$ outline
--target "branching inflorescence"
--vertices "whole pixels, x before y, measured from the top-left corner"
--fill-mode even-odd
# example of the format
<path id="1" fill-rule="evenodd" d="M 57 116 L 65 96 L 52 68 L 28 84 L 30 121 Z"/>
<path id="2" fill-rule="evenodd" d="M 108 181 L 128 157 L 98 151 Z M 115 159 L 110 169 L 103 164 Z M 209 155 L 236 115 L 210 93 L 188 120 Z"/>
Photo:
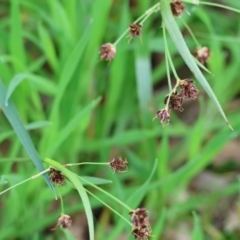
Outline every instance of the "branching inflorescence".
<path id="1" fill-rule="evenodd" d="M 182 112 L 184 110 L 182 104 L 183 106 L 184 101 L 189 100 L 196 99 L 199 91 L 194 84 L 194 82 L 191 78 L 181 80 L 178 76 L 174 67 L 173 62 L 170 55 L 167 44 L 167 40 L 164 23 L 162 23 L 163 34 L 165 45 L 165 53 L 166 57 L 168 77 L 170 74 L 168 66 L 169 64 L 176 80 L 176 83 L 173 89 L 171 89 L 171 80 L 169 76 L 168 82 L 170 91 L 165 97 L 164 102 L 165 107 L 157 111 L 156 115 L 153 119 L 158 118 L 163 126 L 168 125 L 170 121 L 170 111 L 175 110 Z M 137 36 L 141 38 L 142 34 L 144 23 L 150 15 L 161 10 L 161 5 L 158 3 L 145 12 L 142 16 L 133 23 L 130 23 L 128 28 L 113 44 L 109 43 L 103 44 L 99 53 L 102 60 L 112 61 L 116 54 L 116 49 L 119 42 L 124 36 L 128 34 L 129 41 L 133 38 Z M 193 51 L 193 55 L 200 64 L 206 64 L 207 61 L 210 55 L 210 50 L 206 47 L 202 47 L 197 43 L 196 50 Z M 185 6 L 181 0 L 173 0 L 169 3 L 173 16 L 179 18 L 185 10 Z M 196 39 L 190 28 L 185 24 L 190 33 L 194 40 Z"/>

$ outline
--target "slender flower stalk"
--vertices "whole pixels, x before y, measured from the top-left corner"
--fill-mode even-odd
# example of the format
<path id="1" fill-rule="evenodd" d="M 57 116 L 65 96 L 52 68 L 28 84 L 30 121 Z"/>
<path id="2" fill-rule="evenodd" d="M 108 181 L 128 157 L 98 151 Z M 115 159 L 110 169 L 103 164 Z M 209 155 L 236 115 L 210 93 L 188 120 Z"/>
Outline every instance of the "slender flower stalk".
<path id="1" fill-rule="evenodd" d="M 156 4 L 152 7 L 150 8 L 142 15 L 136 20 L 133 23 L 135 24 L 140 22 L 141 25 L 143 25 L 143 24 L 147 19 L 150 15 L 159 9 L 160 5 L 158 2 L 157 4 Z M 125 30 L 121 36 L 113 43 L 114 46 L 118 46 L 117 45 L 120 41 L 123 38 L 129 33 L 129 29 L 128 29 L 126 30 Z"/>
<path id="2" fill-rule="evenodd" d="M 198 41 L 190 27 L 188 25 L 182 17 L 181 20 L 183 23 L 185 27 L 188 31 L 196 45 L 197 48 L 201 48 L 201 45 Z"/>
<path id="3" fill-rule="evenodd" d="M 0 195 L 1 195 L 14 188 L 25 183 L 38 177 L 44 174 L 45 173 L 50 171 L 50 168 L 47 169 L 27 179 L 12 186 L 8 188 L 1 192 L 0 191 Z"/>
<path id="4" fill-rule="evenodd" d="M 112 199 L 117 202 L 129 211 L 132 211 L 132 209 L 124 203 L 117 198 L 110 194 L 106 191 L 93 184 L 85 179 L 79 176 L 78 176 L 81 180 L 85 182 L 89 185 L 100 191 L 105 194 Z"/>
<path id="5" fill-rule="evenodd" d="M 200 4 L 205 5 L 207 5 L 221 8 L 235 12 L 240 13 L 240 10 L 235 8 L 234 8 L 224 5 L 216 3 L 201 1 L 200 0 Z"/>
<path id="6" fill-rule="evenodd" d="M 132 223 L 128 220 L 122 215 L 107 204 L 96 196 L 96 195 L 89 191 L 90 190 L 85 189 L 87 193 L 91 195 L 100 202 L 108 208 L 117 215 L 121 218 L 131 226 L 132 226 Z"/>
<path id="7" fill-rule="evenodd" d="M 66 167 L 76 166 L 83 165 L 109 165 L 109 162 L 100 163 L 98 162 L 82 162 L 80 163 L 76 163 L 70 164 L 72 163 L 66 164 L 63 165 Z"/>

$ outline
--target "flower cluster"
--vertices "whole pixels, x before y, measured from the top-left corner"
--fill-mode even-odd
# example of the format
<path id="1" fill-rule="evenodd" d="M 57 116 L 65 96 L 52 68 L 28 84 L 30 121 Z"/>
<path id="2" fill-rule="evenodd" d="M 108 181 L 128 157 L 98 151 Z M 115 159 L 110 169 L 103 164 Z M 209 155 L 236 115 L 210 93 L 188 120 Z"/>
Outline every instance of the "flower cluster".
<path id="1" fill-rule="evenodd" d="M 110 166 L 114 171 L 115 172 L 126 172 L 127 170 L 127 164 L 128 164 L 127 160 L 124 160 L 120 157 L 114 157 L 111 161 L 109 165 L 110 165 Z"/>
<path id="2" fill-rule="evenodd" d="M 200 63 L 205 64 L 209 58 L 210 56 L 210 49 L 206 47 L 200 47 L 202 48 L 198 48 L 194 53 L 195 57 L 197 58 Z"/>
<path id="3" fill-rule="evenodd" d="M 185 8 L 185 7 L 181 0 L 174 0 L 174 1 L 170 3 L 171 10 L 173 15 L 177 17 L 181 15 Z"/>
<path id="4" fill-rule="evenodd" d="M 193 80 L 191 79 L 186 79 L 182 80 L 179 80 L 177 84 L 180 88 L 180 92 L 174 91 L 167 95 L 166 96 L 164 100 L 165 108 L 158 111 L 154 119 L 157 118 L 159 119 L 163 126 L 169 124 L 170 118 L 170 110 L 178 110 L 182 112 L 184 110 L 182 106 L 184 101 L 184 100 L 195 99 L 196 99 L 199 91 L 198 90 L 194 84 Z"/>
<path id="5" fill-rule="evenodd" d="M 51 181 L 52 182 L 56 184 L 57 185 L 61 185 L 65 183 L 65 179 L 64 175 L 62 175 L 61 171 L 57 170 L 53 168 L 50 168 L 50 177 L 49 177 Z"/>
<path id="6" fill-rule="evenodd" d="M 137 209 L 130 212 L 132 224 L 132 233 L 135 239 L 144 240 L 148 240 L 151 234 L 151 229 L 150 224 L 148 218 L 148 214 L 145 208 L 137 208 Z"/>
<path id="7" fill-rule="evenodd" d="M 71 227 L 72 221 L 71 217 L 70 216 L 65 214 L 61 214 L 60 218 L 59 218 L 57 223 L 55 227 L 56 228 L 51 229 L 54 230 L 59 227 L 62 226 L 62 228 L 65 228 L 63 229 Z"/>
<path id="8" fill-rule="evenodd" d="M 104 44 L 101 46 L 101 50 L 99 51 L 101 60 L 105 60 L 110 61 L 115 57 L 116 52 L 116 48 L 113 44 L 109 43 L 105 43 L 107 44 Z"/>

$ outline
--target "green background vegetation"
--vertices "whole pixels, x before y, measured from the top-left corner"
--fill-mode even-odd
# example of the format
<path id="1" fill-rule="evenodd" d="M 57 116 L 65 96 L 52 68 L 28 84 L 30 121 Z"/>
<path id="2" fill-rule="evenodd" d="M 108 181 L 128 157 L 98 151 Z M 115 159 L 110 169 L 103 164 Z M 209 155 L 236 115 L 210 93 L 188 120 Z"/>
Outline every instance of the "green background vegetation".
<path id="1" fill-rule="evenodd" d="M 213 103 L 197 83 L 200 93 L 198 100 L 188 102 L 183 113 L 171 112 L 171 124 L 163 128 L 158 120 L 152 121 L 157 111 L 164 107 L 163 100 L 168 91 L 160 12 L 155 13 L 144 23 L 142 41 L 135 37 L 128 45 L 126 37 L 118 44 L 116 57 L 110 64 L 99 60 L 98 51 L 103 43 L 113 42 L 127 29 L 130 24 L 158 1 L 96 0 L 0 0 L 0 77 L 7 88 L 13 90 L 11 97 L 24 124 L 27 128 L 41 159 L 49 157 L 61 163 L 96 162 L 107 162 L 117 155 L 129 161 L 128 173 L 112 174 L 112 170 L 107 166 L 96 166 L 92 165 L 70 168 L 81 176 L 90 176 L 108 179 L 113 182 L 101 187 L 133 208 L 144 207 L 148 210 L 153 233 L 152 239 L 180 240 L 225 239 L 238 240 L 240 236 L 239 193 L 240 187 L 238 177 L 240 166 L 239 158 L 240 106 L 239 92 L 240 88 L 239 74 L 240 64 L 239 44 L 240 28 L 239 14 L 203 5 L 199 6 L 186 5 L 189 15 L 185 13 L 183 17 L 195 34 L 201 45 L 210 47 L 212 54 L 207 66 L 214 75 L 205 75 L 225 112 L 235 132 L 229 129 Z M 70 232 L 61 230 L 51 231 L 61 212 L 60 201 L 55 201 L 53 195 L 41 177 L 10 191 L 0 197 L 0 239 L 79 239 L 88 240 L 88 231 L 82 201 L 74 190 L 67 185 L 61 187 L 65 212 L 73 217 L 73 225 Z M 38 173 L 4 115 L 0 109 L 0 191 Z M 131 229 L 126 223 L 95 199 L 89 196 L 94 215 L 96 240 L 134 239 L 130 235 Z M 173 62 L 181 79 L 193 77 L 177 52 L 170 38 L 168 42 Z M 87 187 L 102 200 L 130 219 L 126 210 L 102 193 Z M 184 27 L 181 20 L 176 19 L 191 52 L 196 47 L 188 32 Z M 235 0 L 215 1 L 240 9 L 240 2 Z M 158 159 L 158 166 L 154 170 L 155 159 Z M 154 169 L 153 177 L 147 181 Z M 9 182 L 4 185 L 4 179 Z"/>

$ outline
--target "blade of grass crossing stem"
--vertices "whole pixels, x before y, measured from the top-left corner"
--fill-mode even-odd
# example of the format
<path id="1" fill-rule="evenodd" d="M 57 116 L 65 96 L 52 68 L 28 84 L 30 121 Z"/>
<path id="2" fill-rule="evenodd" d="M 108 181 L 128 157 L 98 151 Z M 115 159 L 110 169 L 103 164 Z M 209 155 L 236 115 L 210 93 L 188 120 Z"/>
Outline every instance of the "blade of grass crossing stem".
<path id="1" fill-rule="evenodd" d="M 161 4 L 161 12 L 164 23 L 166 27 L 171 38 L 183 59 L 196 78 L 202 86 L 209 96 L 212 99 L 220 113 L 226 122 L 229 127 L 233 130 L 227 119 L 223 110 L 221 106 L 212 89 L 195 62 L 186 44 L 177 24 L 176 23 L 170 8 L 170 5 L 168 0 L 160 0 Z"/>
<path id="2" fill-rule="evenodd" d="M 204 239 L 203 232 L 201 226 L 200 218 L 198 216 L 195 212 L 193 212 L 194 222 L 194 228 L 192 233 L 191 240 L 202 240 Z"/>
<path id="3" fill-rule="evenodd" d="M 6 96 L 7 93 L 4 85 L 0 78 L 0 106 L 2 109 L 5 115 L 12 126 L 14 130 L 21 142 L 25 148 L 32 161 L 38 170 L 40 172 L 44 170 L 44 168 L 42 164 L 42 162 L 34 146 L 32 141 L 24 127 L 24 126 L 19 116 L 15 107 L 11 101 L 8 102 L 8 107 L 5 106 L 5 102 Z M 45 180 L 55 196 L 56 196 L 54 189 L 47 175 L 45 173 L 43 176 Z"/>
<path id="4" fill-rule="evenodd" d="M 127 199 L 126 203 L 129 207 L 130 205 L 132 209 L 136 209 L 139 204 L 140 204 L 146 193 L 148 189 L 149 184 L 157 168 L 158 163 L 158 159 L 156 159 L 152 170 L 149 177 L 148 178 L 144 184 L 139 188 Z M 117 226 L 116 225 L 109 238 L 110 239 L 116 239 L 120 234 L 125 225 L 125 222 L 121 221 L 120 220 Z"/>
<path id="5" fill-rule="evenodd" d="M 48 158 L 44 160 L 44 161 L 54 168 L 61 171 L 66 178 L 68 178 L 68 180 L 70 180 L 77 190 L 82 200 L 86 214 L 88 223 L 89 230 L 90 240 L 94 240 L 94 225 L 92 212 L 91 207 L 88 196 L 82 184 L 81 184 L 77 175 L 69 170 L 59 163 L 51 159 Z"/>

